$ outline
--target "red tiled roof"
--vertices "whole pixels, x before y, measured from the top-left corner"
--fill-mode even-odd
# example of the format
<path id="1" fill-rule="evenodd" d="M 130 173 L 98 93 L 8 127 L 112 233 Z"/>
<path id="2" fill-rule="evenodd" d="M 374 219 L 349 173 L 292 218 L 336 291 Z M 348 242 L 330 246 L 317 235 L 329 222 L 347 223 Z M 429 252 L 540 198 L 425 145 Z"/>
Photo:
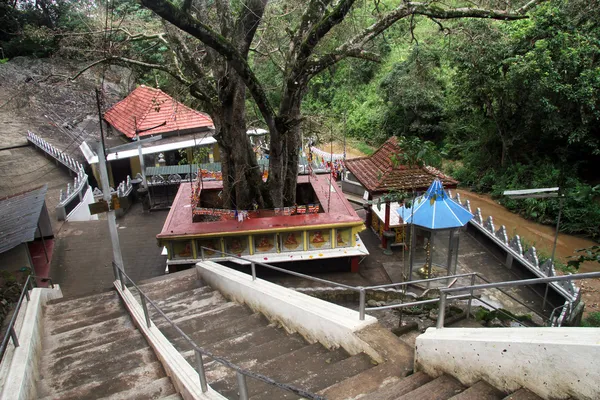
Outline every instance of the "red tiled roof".
<path id="1" fill-rule="evenodd" d="M 208 115 L 192 109 L 180 103 L 159 89 L 150 88 L 142 85 L 138 87 L 123 100 L 117 103 L 105 113 L 104 118 L 109 124 L 130 138 L 135 137 L 134 119 L 136 121 L 138 130 L 142 131 L 149 128 L 157 127 L 148 131 L 140 132 L 140 136 L 153 135 L 176 132 L 187 133 L 208 128 L 213 128 L 213 121 Z M 165 125 L 156 127 L 164 122 Z"/>
<path id="2" fill-rule="evenodd" d="M 419 191 L 427 189 L 436 177 L 441 179 L 445 187 L 456 187 L 458 182 L 435 168 L 428 166 L 410 168 L 404 165 L 393 166 L 392 155 L 400 153 L 401 151 L 396 137 L 391 137 L 374 153 L 370 156 L 345 160 L 345 165 L 364 187 L 370 192 L 387 192 L 391 190 L 408 190 L 414 188 Z"/>

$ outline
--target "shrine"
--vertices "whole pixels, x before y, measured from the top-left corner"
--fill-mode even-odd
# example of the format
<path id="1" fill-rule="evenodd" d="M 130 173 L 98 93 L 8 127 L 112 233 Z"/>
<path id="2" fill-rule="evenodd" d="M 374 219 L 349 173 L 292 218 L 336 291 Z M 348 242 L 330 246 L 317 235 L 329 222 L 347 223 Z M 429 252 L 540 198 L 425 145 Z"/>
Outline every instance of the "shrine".
<path id="1" fill-rule="evenodd" d="M 165 246 L 168 256 L 167 264 L 170 271 L 182 269 L 203 259 L 218 261 L 226 260 L 245 264 L 249 263 L 234 257 L 242 257 L 246 260 L 273 263 L 335 259 L 343 259 L 351 271 L 357 272 L 360 258 L 370 254 L 357 234 L 364 229 L 363 221 L 346 199 L 337 183 L 331 180 L 330 175 L 316 175 L 299 176 L 297 182 L 297 205 L 275 209 L 233 210 L 221 208 L 221 194 L 223 187 L 220 177 L 207 171 L 199 171 L 197 181 L 192 184 L 181 184 L 161 232 L 157 237 L 160 246 Z"/>
<path id="2" fill-rule="evenodd" d="M 371 156 L 349 159 L 345 161 L 347 172 L 343 182 L 343 188 L 344 192 L 361 196 L 365 200 L 366 218 L 366 226 L 372 228 L 382 241 L 382 247 L 386 248 L 389 240 L 392 244 L 405 245 L 404 223 L 394 211 L 402 205 L 385 195 L 396 192 L 414 192 L 418 194 L 425 192 L 436 178 L 442 180 L 444 188 L 449 189 L 456 188 L 458 182 L 435 168 L 427 165 L 410 167 L 393 161 L 393 158 L 402 152 L 395 135 L 389 139 L 377 150 Z"/>

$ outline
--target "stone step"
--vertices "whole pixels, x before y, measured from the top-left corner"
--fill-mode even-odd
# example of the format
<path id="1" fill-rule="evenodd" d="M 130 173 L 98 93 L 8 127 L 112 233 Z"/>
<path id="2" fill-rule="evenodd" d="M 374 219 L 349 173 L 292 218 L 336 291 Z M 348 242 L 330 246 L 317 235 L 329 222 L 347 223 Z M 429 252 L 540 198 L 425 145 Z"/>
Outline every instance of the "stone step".
<path id="1" fill-rule="evenodd" d="M 127 314 L 127 312 L 118 299 L 108 299 L 104 302 L 101 302 L 94 305 L 78 308 L 76 312 L 68 312 L 71 310 L 65 309 L 63 314 L 59 315 L 51 315 L 47 313 L 44 316 L 45 323 L 44 328 L 46 335 L 54 335 L 66 332 L 87 326 L 110 320 Z"/>
<path id="2" fill-rule="evenodd" d="M 484 381 L 478 381 L 464 391 L 450 398 L 450 400 L 499 400 L 503 399 L 505 395 L 499 390 Z"/>
<path id="3" fill-rule="evenodd" d="M 38 383 L 39 393 L 56 393 L 70 390 L 76 387 L 99 381 L 109 380 L 113 377 L 125 371 L 132 370 L 142 366 L 151 364 L 158 361 L 154 351 L 146 346 L 134 351 L 127 351 L 123 353 L 104 352 L 101 356 L 92 360 L 87 356 L 83 362 L 70 364 L 58 363 L 54 365 L 45 364 L 47 368 L 42 374 L 42 378 Z"/>
<path id="4" fill-rule="evenodd" d="M 266 362 L 283 354 L 289 353 L 306 346 L 306 342 L 298 334 L 284 336 L 258 346 L 250 345 L 247 349 L 236 353 L 228 353 L 221 355 L 228 361 L 239 366 L 244 369 L 251 371 L 256 367 Z M 235 371 L 216 361 L 208 357 L 204 357 L 205 366 L 207 379 L 210 383 L 211 387 L 220 393 L 237 392 L 237 383 Z M 189 354 L 186 358 L 190 363 L 193 362 L 193 354 Z"/>
<path id="5" fill-rule="evenodd" d="M 43 345 L 45 354 L 52 354 L 57 357 L 65 356 L 71 352 L 78 352 L 100 345 L 111 342 L 122 337 L 129 331 L 135 330 L 135 328 L 128 314 L 120 317 L 90 325 L 77 329 L 50 336 L 45 336 Z"/>
<path id="6" fill-rule="evenodd" d="M 198 333 L 205 333 L 214 330 L 227 323 L 235 322 L 236 320 L 244 318 L 252 313 L 247 308 L 234 303 L 226 303 L 217 305 L 213 308 L 199 312 L 197 315 L 189 315 L 183 318 L 171 320 L 183 331 L 189 335 L 195 335 Z M 175 329 L 163 318 L 159 319 L 155 319 L 154 322 L 160 329 L 167 338 L 171 339 L 179 337 Z M 199 346 L 202 346 L 202 342 L 196 341 Z"/>
<path id="7" fill-rule="evenodd" d="M 154 301 L 159 301 L 164 300 L 174 295 L 184 292 L 199 288 L 206 285 L 198 278 L 195 269 L 192 269 L 172 274 L 169 274 L 159 278 L 163 278 L 144 283 L 138 284 L 138 286 L 148 297 Z M 133 288 L 129 289 L 134 292 Z"/>
<path id="8" fill-rule="evenodd" d="M 289 383 L 294 386 L 315 393 L 329 386 L 331 386 L 374 366 L 370 357 L 364 353 L 360 353 L 328 366 L 320 371 L 312 374 L 308 376 L 304 376 Z M 250 397 L 254 400 L 263 399 L 298 399 L 298 396 L 290 392 L 272 386 L 268 390 Z"/>
<path id="9" fill-rule="evenodd" d="M 256 330 L 268 327 L 268 322 L 266 318 L 260 314 L 251 314 L 229 321 L 225 320 L 220 325 L 210 329 L 204 329 L 189 333 L 188 334 L 195 343 L 202 348 L 216 349 L 210 345 L 215 345 L 220 342 L 228 342 L 242 341 L 244 335 L 252 334 Z M 169 333 L 169 337 L 177 350 L 183 353 L 191 350 L 193 348 L 183 338 L 178 335 L 174 336 Z"/>
<path id="10" fill-rule="evenodd" d="M 200 296 L 214 291 L 210 286 L 201 286 L 201 287 L 186 291 L 177 293 L 165 299 L 159 300 L 154 300 L 150 294 L 149 298 L 162 309 L 163 306 L 168 305 L 187 299 L 198 296 Z M 138 301 L 140 301 L 139 295 L 136 290 L 135 296 Z"/>
<path id="11" fill-rule="evenodd" d="M 258 373 L 266 376 L 279 382 L 291 382 L 304 376 L 316 374 L 328 366 L 345 359 L 351 356 L 346 351 L 341 348 L 329 350 L 319 343 L 315 343 L 303 347 L 290 353 L 284 354 L 258 365 L 251 369 L 252 372 Z M 247 378 L 248 392 L 250 396 L 269 390 L 271 386 L 266 383 L 255 379 Z M 235 397 L 237 393 L 237 386 L 232 390 L 224 390 L 219 393 L 229 398 Z M 217 381 L 213 385 L 222 386 Z"/>
<path id="12" fill-rule="evenodd" d="M 137 388 L 142 388 L 153 383 L 153 382 L 166 376 L 160 361 L 143 365 L 131 370 L 121 372 L 117 375 L 111 377 L 101 378 L 96 381 L 75 387 L 69 390 L 50 394 L 42 398 L 42 400 L 66 400 L 97 399 L 104 398 Z"/>
<path id="13" fill-rule="evenodd" d="M 410 392 L 396 398 L 398 400 L 412 400 L 416 399 L 425 400 L 446 400 L 456 395 L 464 390 L 465 388 L 458 380 L 448 375 L 441 375 L 441 376 L 417 388 Z"/>
<path id="14" fill-rule="evenodd" d="M 399 391 L 406 393 L 429 381 L 430 379 L 409 386 L 409 381 L 397 388 L 389 389 L 389 396 L 387 390 L 405 379 L 406 369 L 406 364 L 391 362 L 386 362 L 362 372 L 339 383 L 326 388 L 318 393 L 326 398 L 353 398 L 358 397 L 367 393 L 374 398 L 380 398 L 375 396 L 376 393 L 383 399 L 394 399 Z M 428 378 L 424 373 L 422 375 Z"/>
<path id="15" fill-rule="evenodd" d="M 190 294 L 188 298 L 171 303 L 167 303 L 159 304 L 160 309 L 171 319 L 174 321 L 181 321 L 206 311 L 210 311 L 220 305 L 227 304 L 227 300 L 218 292 L 214 291 L 210 291 L 196 296 Z M 155 308 L 148 304 L 148 309 L 153 320 L 156 324 L 156 320 L 164 320 Z M 192 293 L 189 291 L 185 293 Z"/>
<path id="16" fill-rule="evenodd" d="M 158 399 L 169 399 L 173 400 L 177 399 L 181 399 L 181 397 L 176 391 L 169 377 L 163 377 L 141 387 L 136 387 L 129 390 L 116 393 L 102 398 L 102 400 L 135 400 Z"/>
<path id="17" fill-rule="evenodd" d="M 515 392 L 503 398 L 503 400 L 542 400 L 542 398 L 525 388 L 521 388 Z"/>
<path id="18" fill-rule="evenodd" d="M 102 292 L 96 293 L 90 293 L 74 296 L 69 296 L 48 300 L 45 305 L 46 307 L 46 313 L 50 315 L 59 314 L 59 316 L 68 304 L 68 309 L 75 310 L 81 307 L 88 307 L 96 304 L 99 302 L 104 302 L 113 300 L 119 297 L 115 289 L 112 287 Z"/>
<path id="19" fill-rule="evenodd" d="M 131 330 L 123 334 L 120 339 L 94 347 L 89 348 L 76 353 L 72 352 L 61 357 L 57 357 L 53 354 L 44 354 L 41 360 L 40 373 L 42 378 L 49 378 L 62 372 L 85 366 L 91 366 L 104 363 L 113 358 L 133 352 L 142 349 L 147 349 L 148 345 L 144 337 L 137 330 Z"/>
<path id="20" fill-rule="evenodd" d="M 420 387 L 430 382 L 433 379 L 428 375 L 422 372 L 418 372 L 399 380 L 395 380 L 392 384 L 386 385 L 375 391 L 368 394 L 368 398 L 376 400 L 392 400 L 411 392 Z"/>

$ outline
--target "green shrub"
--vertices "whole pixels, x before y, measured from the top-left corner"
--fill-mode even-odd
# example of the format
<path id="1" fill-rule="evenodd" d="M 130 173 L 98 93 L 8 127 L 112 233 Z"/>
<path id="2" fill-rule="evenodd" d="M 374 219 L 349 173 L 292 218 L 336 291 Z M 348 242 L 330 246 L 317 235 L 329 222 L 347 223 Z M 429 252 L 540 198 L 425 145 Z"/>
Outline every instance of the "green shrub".
<path id="1" fill-rule="evenodd" d="M 591 312 L 587 317 L 583 319 L 582 324 L 582 326 L 587 327 L 600 327 L 600 312 Z"/>

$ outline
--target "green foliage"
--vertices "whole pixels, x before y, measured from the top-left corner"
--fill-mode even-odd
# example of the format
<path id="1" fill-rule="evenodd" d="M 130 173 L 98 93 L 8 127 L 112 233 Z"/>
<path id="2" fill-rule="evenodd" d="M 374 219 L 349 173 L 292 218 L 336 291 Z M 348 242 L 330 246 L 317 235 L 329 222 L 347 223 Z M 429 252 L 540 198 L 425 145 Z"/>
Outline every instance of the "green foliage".
<path id="1" fill-rule="evenodd" d="M 600 263 L 600 245 L 595 245 L 588 248 L 578 249 L 576 251 L 580 255 L 570 256 L 571 260 L 567 263 L 568 267 L 578 269 L 583 262 L 588 262 L 588 261 Z"/>
<path id="2" fill-rule="evenodd" d="M 585 327 L 600 327 L 600 312 L 591 312 L 582 322 L 582 326 Z"/>

